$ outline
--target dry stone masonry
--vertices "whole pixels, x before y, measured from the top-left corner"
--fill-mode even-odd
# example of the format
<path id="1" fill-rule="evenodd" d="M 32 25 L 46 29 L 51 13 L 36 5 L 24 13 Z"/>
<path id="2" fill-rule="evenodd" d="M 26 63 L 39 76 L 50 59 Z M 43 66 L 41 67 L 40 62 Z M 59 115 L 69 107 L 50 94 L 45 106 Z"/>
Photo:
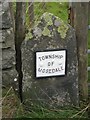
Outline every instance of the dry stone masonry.
<path id="1" fill-rule="evenodd" d="M 10 13 L 9 4 L 10 3 L 6 2 L 6 0 L 2 1 L 2 11 L 0 11 L 1 12 L 0 15 L 2 15 L 2 26 L 0 28 L 0 34 L 2 31 L 2 41 L 0 41 L 0 47 L 2 44 L 2 84 L 6 86 L 10 86 L 12 83 L 17 74 L 15 68 L 15 54 L 14 39 L 14 34 L 12 24 Z"/>
<path id="2" fill-rule="evenodd" d="M 78 100 L 79 102 L 78 93 L 78 67 L 77 54 L 76 41 L 75 32 L 73 28 L 69 25 L 65 23 L 59 18 L 50 13 L 44 13 L 41 18 L 40 21 L 36 22 L 34 27 L 31 29 L 29 31 L 26 37 L 26 38 L 22 44 L 21 51 L 22 49 L 22 62 L 23 82 L 23 96 L 24 104 L 28 107 L 30 107 L 32 105 L 39 104 L 37 105 L 46 106 L 52 108 L 60 107 L 65 106 L 70 106 L 75 105 L 73 106 L 78 106 Z M 38 78 L 36 76 L 36 58 L 35 56 L 37 52 L 38 51 L 42 52 L 54 50 L 62 50 L 60 49 L 64 49 L 68 52 L 67 53 L 66 74 L 63 76 L 42 77 Z"/>

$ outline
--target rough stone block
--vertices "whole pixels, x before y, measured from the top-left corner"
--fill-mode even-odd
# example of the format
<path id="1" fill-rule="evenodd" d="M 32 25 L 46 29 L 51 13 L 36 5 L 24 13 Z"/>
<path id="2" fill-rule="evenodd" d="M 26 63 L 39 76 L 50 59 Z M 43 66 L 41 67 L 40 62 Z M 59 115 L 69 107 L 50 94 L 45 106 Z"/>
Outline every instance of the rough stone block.
<path id="1" fill-rule="evenodd" d="M 21 51 L 22 49 L 22 62 L 23 82 L 23 96 L 24 104 L 28 107 L 30 107 L 30 105 L 37 104 L 44 106 L 49 106 L 47 107 L 53 108 L 65 106 L 78 106 L 79 99 L 78 96 L 78 67 L 77 52 L 76 41 L 75 32 L 73 28 L 69 25 L 65 23 L 59 18 L 49 13 L 44 13 L 40 20 L 35 25 L 29 32 L 26 37 L 26 38 L 22 44 Z M 61 76 L 40 78 L 36 78 L 35 75 L 36 68 L 35 65 L 35 52 L 40 51 L 51 50 L 55 50 L 57 49 L 66 49 L 67 51 L 67 60 L 66 75 L 62 77 Z"/>

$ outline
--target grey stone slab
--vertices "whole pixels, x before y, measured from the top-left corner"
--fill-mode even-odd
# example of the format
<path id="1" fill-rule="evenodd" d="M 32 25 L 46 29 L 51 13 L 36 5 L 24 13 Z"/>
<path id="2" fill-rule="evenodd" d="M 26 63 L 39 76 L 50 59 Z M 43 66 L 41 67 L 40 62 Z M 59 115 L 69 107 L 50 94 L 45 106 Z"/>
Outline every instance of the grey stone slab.
<path id="1" fill-rule="evenodd" d="M 10 12 L 9 14 L 8 11 L 7 12 L 3 12 L 2 17 L 2 29 L 10 29 L 8 28 L 12 27 L 12 22 L 10 17 L 9 16 Z"/>
<path id="2" fill-rule="evenodd" d="M 1 30 L 0 31 L 1 33 L 2 31 L 2 40 L 0 41 L 2 44 L 2 49 L 13 48 L 14 48 L 14 35 L 13 28 L 9 28 L 11 29 Z"/>
<path id="3" fill-rule="evenodd" d="M 11 68 L 14 66 L 15 66 L 15 51 L 13 49 L 9 48 L 10 49 L 4 49 L 2 52 L 2 68 L 3 70 Z"/>
<path id="4" fill-rule="evenodd" d="M 2 73 L 2 85 L 8 87 L 13 86 L 13 82 L 16 77 L 17 77 L 17 73 L 14 66 L 13 68 L 12 66 L 12 69 L 3 70 Z"/>
<path id="5" fill-rule="evenodd" d="M 17 72 L 15 68 L 15 63 L 16 65 L 15 58 L 15 50 L 11 49 L 13 48 L 10 48 L 2 50 L 2 85 L 7 86 L 5 87 L 9 87 L 14 84 L 13 83 L 14 80 L 17 76 Z"/>
<path id="6" fill-rule="evenodd" d="M 21 51 L 22 49 L 22 62 L 23 82 L 23 96 L 24 104 L 28 107 L 30 107 L 30 105 L 37 104 L 44 106 L 46 106 L 52 108 L 58 108 L 68 106 L 78 106 L 79 101 L 78 92 L 78 69 L 77 52 L 76 41 L 75 32 L 73 28 L 69 25 L 64 23 L 61 19 L 57 17 L 52 14 L 48 13 L 44 13 L 40 20 L 35 25 L 29 32 L 26 37 L 26 38 L 22 44 Z M 57 49 L 66 49 L 67 51 L 67 65 L 66 69 L 67 73 L 65 76 L 61 77 L 62 76 L 56 77 L 38 78 L 38 80 L 35 76 L 35 70 L 36 72 L 35 63 L 35 52 L 38 51 L 52 50 L 56 50 Z"/>
<path id="7" fill-rule="evenodd" d="M 2 29 L 10 29 L 8 28 L 12 27 L 12 23 L 11 18 L 9 6 L 9 2 L 3 1 L 2 4 L 2 13 L 1 11 L 2 19 Z M 0 27 L 0 29 L 1 29 L 1 28 Z"/>

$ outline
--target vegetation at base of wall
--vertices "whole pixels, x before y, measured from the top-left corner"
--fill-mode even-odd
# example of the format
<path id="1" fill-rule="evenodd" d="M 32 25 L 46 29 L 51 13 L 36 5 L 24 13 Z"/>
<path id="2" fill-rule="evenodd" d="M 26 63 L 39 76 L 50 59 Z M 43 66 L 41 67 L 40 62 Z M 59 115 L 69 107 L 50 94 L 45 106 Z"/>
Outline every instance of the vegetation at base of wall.
<path id="1" fill-rule="evenodd" d="M 29 106 L 29 111 L 25 110 L 23 106 L 23 104 L 21 104 L 19 99 L 15 93 L 13 89 L 14 88 L 9 88 L 7 89 L 3 89 L 3 90 L 2 94 L 3 92 L 2 106 L 3 104 L 2 109 L 2 114 L 3 118 L 21 118 L 19 119 L 24 118 L 87 118 L 87 112 L 86 110 L 88 109 L 84 108 L 82 111 L 80 108 L 75 108 L 75 107 L 67 109 L 48 109 L 44 107 L 33 105 L 34 106 Z"/>

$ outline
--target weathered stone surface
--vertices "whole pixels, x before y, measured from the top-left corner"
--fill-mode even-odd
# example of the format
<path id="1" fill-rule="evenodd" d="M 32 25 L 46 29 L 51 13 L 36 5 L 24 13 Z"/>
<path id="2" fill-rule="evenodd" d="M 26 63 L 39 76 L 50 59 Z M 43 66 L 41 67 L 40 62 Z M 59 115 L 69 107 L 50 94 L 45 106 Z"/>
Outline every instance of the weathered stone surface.
<path id="1" fill-rule="evenodd" d="M 16 70 L 15 69 L 15 50 L 11 48 L 6 49 L 6 48 L 2 50 L 2 85 L 7 86 L 7 87 L 11 85 L 12 84 L 14 79 L 16 78 L 17 74 Z"/>
<path id="2" fill-rule="evenodd" d="M 54 107 L 67 106 L 78 105 L 78 69 L 77 52 L 76 43 L 75 32 L 73 28 L 69 25 L 65 24 L 62 20 L 49 13 L 50 14 L 46 13 L 41 17 L 40 21 L 37 22 L 33 29 L 32 28 L 28 34 L 27 34 L 26 38 L 22 44 L 22 61 L 23 81 L 23 99 L 26 106 L 32 105 L 35 103 L 45 106 L 45 105 L 54 108 Z M 37 79 L 35 76 L 35 52 L 38 51 L 50 50 L 54 50 L 57 49 L 66 49 L 67 51 L 67 74 L 63 77 L 57 77 L 39 78 Z"/>
<path id="3" fill-rule="evenodd" d="M 2 40 L 0 42 L 2 45 L 2 68 L 3 70 L 12 68 L 15 64 L 15 55 L 14 42 L 14 34 L 12 28 L 11 29 L 1 30 L 0 29 L 0 34 L 2 31 Z"/>
<path id="4" fill-rule="evenodd" d="M 2 68 L 3 70 L 12 68 L 15 64 L 15 51 L 13 49 L 9 48 L 10 49 L 4 49 L 2 52 Z"/>
<path id="5" fill-rule="evenodd" d="M 14 78 L 16 78 L 17 74 L 16 70 L 15 69 L 15 52 L 14 37 L 14 33 L 13 31 L 11 18 L 9 6 L 9 2 L 6 1 L 8 0 L 4 0 L 0 3 L 2 4 L 2 9 L 1 9 L 0 10 L 0 16 L 2 16 L 2 26 L 0 26 L 0 34 L 2 34 L 2 39 L 0 39 L 0 47 L 2 50 L 2 84 L 5 86 L 10 86 L 13 82 Z M 0 9 L 1 7 L 0 5 Z"/>
<path id="6" fill-rule="evenodd" d="M 2 1 L 2 11 L 0 15 L 1 16 L 2 14 L 2 28 L 4 29 L 8 28 L 7 29 L 11 27 L 12 25 L 11 17 L 10 14 L 9 3 L 10 2 Z M 0 29 L 1 29 L 1 28 L 0 27 Z"/>
<path id="7" fill-rule="evenodd" d="M 14 35 L 13 28 L 9 28 L 11 29 L 1 30 L 0 29 L 0 34 L 2 31 L 2 42 L 0 39 L 0 43 L 2 43 L 2 49 L 8 48 L 7 49 L 11 47 L 14 48 Z"/>
<path id="8" fill-rule="evenodd" d="M 5 70 L 2 71 L 2 85 L 6 86 L 7 87 L 11 86 L 12 84 L 13 86 L 13 82 L 16 77 L 17 77 L 17 73 L 15 69 L 15 66 L 9 69 Z"/>
<path id="9" fill-rule="evenodd" d="M 6 50 L 6 48 L 2 50 L 2 85 L 7 86 L 7 87 L 11 85 L 13 82 L 14 78 L 16 78 L 17 74 L 16 70 L 15 69 L 15 50 L 11 48 L 7 48 Z"/>

